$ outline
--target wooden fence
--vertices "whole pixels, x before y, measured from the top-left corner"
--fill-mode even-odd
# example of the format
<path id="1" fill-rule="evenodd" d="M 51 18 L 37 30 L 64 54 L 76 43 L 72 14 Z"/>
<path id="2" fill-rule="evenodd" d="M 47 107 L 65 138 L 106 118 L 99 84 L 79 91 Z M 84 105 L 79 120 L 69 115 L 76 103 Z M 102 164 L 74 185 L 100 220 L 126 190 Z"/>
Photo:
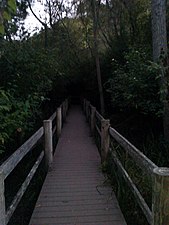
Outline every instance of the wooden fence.
<path id="1" fill-rule="evenodd" d="M 83 102 L 83 109 L 85 113 L 88 122 L 90 123 L 91 131 L 95 138 L 98 146 L 101 157 L 102 162 L 106 161 L 109 152 L 111 158 L 112 166 L 114 165 L 118 168 L 118 172 L 120 176 L 122 176 L 124 180 L 128 186 L 134 197 L 136 201 L 142 210 L 147 220 L 150 225 L 169 225 L 169 168 L 159 167 L 156 165 L 140 151 L 119 133 L 114 129 L 110 125 L 110 121 L 103 118 L 96 109 L 96 108 L 91 105 L 89 101 L 85 100 Z M 152 187 L 152 205 L 150 209 L 140 192 L 124 167 L 115 149 L 112 149 L 110 143 L 115 140 L 123 148 L 124 152 L 130 156 L 138 167 L 145 173 L 150 176 Z"/>
<path id="2" fill-rule="evenodd" d="M 42 160 L 45 156 L 45 163 L 47 168 L 49 168 L 53 160 L 53 137 L 55 134 L 58 140 L 61 133 L 62 125 L 65 120 L 68 109 L 69 103 L 67 98 L 52 116 L 47 120 L 43 120 L 43 126 L 35 133 L 20 147 L 0 166 L 0 225 L 7 225 L 22 197 L 28 187 Z M 5 180 L 9 175 L 21 161 L 33 148 L 44 136 L 44 151 L 41 152 L 36 161 L 25 180 L 21 186 L 7 210 L 6 211 L 5 197 L 4 192 L 5 194 Z"/>

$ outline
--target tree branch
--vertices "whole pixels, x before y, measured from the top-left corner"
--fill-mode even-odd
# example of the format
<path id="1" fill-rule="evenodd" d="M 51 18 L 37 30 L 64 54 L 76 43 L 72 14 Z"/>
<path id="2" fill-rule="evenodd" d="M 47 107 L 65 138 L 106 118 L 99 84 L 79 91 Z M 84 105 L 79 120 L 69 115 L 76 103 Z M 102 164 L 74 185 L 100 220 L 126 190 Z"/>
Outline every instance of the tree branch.
<path id="1" fill-rule="evenodd" d="M 47 24 L 45 23 L 41 20 L 40 20 L 33 10 L 31 4 L 29 0 L 26 1 L 28 1 L 28 5 L 32 13 L 37 20 L 45 27 L 47 27 Z"/>

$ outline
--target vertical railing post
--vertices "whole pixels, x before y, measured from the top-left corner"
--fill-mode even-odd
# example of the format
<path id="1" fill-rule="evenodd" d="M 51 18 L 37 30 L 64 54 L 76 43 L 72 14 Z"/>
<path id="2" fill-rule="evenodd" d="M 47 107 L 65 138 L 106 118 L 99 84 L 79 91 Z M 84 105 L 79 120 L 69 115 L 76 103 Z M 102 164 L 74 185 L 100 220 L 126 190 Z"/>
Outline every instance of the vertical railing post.
<path id="1" fill-rule="evenodd" d="M 66 116 L 66 101 L 64 101 L 63 104 L 63 110 L 64 120 L 65 122 Z"/>
<path id="2" fill-rule="evenodd" d="M 87 103 L 88 101 L 86 99 L 85 104 L 85 110 L 86 120 L 87 118 Z"/>
<path id="3" fill-rule="evenodd" d="M 88 101 L 86 101 L 86 113 L 87 123 L 89 120 L 89 108 L 90 102 Z"/>
<path id="4" fill-rule="evenodd" d="M 85 105 L 85 109 L 86 121 L 87 119 L 87 103 L 88 101 L 86 100 Z"/>
<path id="5" fill-rule="evenodd" d="M 62 121 L 61 119 L 61 125 L 63 125 L 64 118 L 63 111 L 63 102 L 60 107 L 61 107 L 61 117 Z"/>
<path id="6" fill-rule="evenodd" d="M 169 168 L 158 168 L 160 167 L 153 169 L 153 186 L 152 191 L 153 189 L 152 204 L 152 225 L 169 225 Z"/>
<path id="7" fill-rule="evenodd" d="M 86 99 L 84 99 L 83 104 L 83 110 L 85 114 L 86 112 Z"/>
<path id="8" fill-rule="evenodd" d="M 62 109 L 63 108 L 59 107 L 58 106 L 56 114 L 57 124 L 56 123 L 57 129 L 57 139 L 59 139 L 61 133 L 62 125 Z"/>
<path id="9" fill-rule="evenodd" d="M 3 172 L 0 172 L 0 225 L 6 225 L 6 217 L 5 202 L 5 197 L 4 192 L 5 194 L 4 183 L 4 176 Z"/>
<path id="10" fill-rule="evenodd" d="M 91 105 L 89 101 L 88 114 L 88 121 L 90 127 L 91 121 Z"/>
<path id="11" fill-rule="evenodd" d="M 53 160 L 53 148 L 52 133 L 52 120 L 45 120 L 43 121 L 44 129 L 45 145 L 45 159 L 47 168 L 49 168 Z"/>
<path id="12" fill-rule="evenodd" d="M 62 111 L 62 122 L 64 122 L 64 101 L 62 104 L 62 109 L 61 107 Z M 63 125 L 63 124 L 62 123 L 62 125 Z"/>
<path id="13" fill-rule="evenodd" d="M 106 162 L 108 152 L 109 150 L 110 138 L 109 134 L 110 120 L 108 120 L 102 119 L 101 122 L 101 158 L 102 164 L 105 160 Z"/>
<path id="14" fill-rule="evenodd" d="M 69 101 L 70 100 L 66 99 L 66 116 L 68 111 L 69 105 Z"/>
<path id="15" fill-rule="evenodd" d="M 66 99 L 64 102 L 64 118 L 65 116 L 64 120 L 66 120 L 66 115 L 67 109 L 66 111 L 67 106 Z"/>
<path id="16" fill-rule="evenodd" d="M 91 118 L 90 123 L 91 131 L 92 135 L 94 135 L 95 125 L 95 116 L 96 108 L 92 106 L 91 107 Z"/>

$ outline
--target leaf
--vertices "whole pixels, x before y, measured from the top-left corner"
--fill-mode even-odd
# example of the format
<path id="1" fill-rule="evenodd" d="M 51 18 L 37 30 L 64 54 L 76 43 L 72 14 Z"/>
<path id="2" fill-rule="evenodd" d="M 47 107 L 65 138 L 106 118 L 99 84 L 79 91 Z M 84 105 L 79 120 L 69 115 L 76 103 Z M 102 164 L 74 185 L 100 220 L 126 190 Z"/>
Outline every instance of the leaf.
<path id="1" fill-rule="evenodd" d="M 6 11 L 4 11 L 3 14 L 3 18 L 7 20 L 11 20 L 11 15 Z"/>
<path id="2" fill-rule="evenodd" d="M 3 145 L 5 141 L 3 137 L 0 137 L 0 141 Z"/>
<path id="3" fill-rule="evenodd" d="M 10 8 L 12 12 L 16 12 L 16 1 L 14 0 L 8 0 L 8 5 Z"/>
<path id="4" fill-rule="evenodd" d="M 1 106 L 0 104 L 0 110 L 8 111 L 9 112 L 10 111 L 10 107 L 8 106 L 1 105 L 3 106 Z"/>
<path id="5" fill-rule="evenodd" d="M 2 34 L 2 36 L 5 32 L 3 24 L 0 23 L 0 34 Z"/>

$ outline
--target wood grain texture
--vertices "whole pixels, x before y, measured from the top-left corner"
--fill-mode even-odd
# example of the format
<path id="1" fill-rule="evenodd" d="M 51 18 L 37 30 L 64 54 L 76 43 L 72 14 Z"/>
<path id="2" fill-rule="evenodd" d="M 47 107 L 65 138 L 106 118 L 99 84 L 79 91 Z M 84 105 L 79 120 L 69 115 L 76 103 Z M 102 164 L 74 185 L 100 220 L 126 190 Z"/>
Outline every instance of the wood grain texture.
<path id="1" fill-rule="evenodd" d="M 29 225 L 106 225 L 126 225 L 126 223 L 121 212 L 117 201 L 111 187 L 105 183 L 106 179 L 102 173 L 100 167 L 100 156 L 93 140 L 90 136 L 90 132 L 84 116 L 81 112 L 79 107 L 72 107 L 67 118 L 67 122 L 64 126 L 56 149 L 51 171 L 48 173 L 37 202 Z"/>
<path id="2" fill-rule="evenodd" d="M 169 168 L 157 168 L 152 172 L 154 172 L 153 177 L 153 198 L 152 202 L 153 220 L 152 225 L 169 225 Z"/>
<path id="3" fill-rule="evenodd" d="M 53 148 L 52 133 L 52 120 L 44 120 L 43 122 L 44 130 L 45 146 L 45 161 L 47 169 L 49 167 L 50 167 L 51 164 L 53 160 Z"/>

